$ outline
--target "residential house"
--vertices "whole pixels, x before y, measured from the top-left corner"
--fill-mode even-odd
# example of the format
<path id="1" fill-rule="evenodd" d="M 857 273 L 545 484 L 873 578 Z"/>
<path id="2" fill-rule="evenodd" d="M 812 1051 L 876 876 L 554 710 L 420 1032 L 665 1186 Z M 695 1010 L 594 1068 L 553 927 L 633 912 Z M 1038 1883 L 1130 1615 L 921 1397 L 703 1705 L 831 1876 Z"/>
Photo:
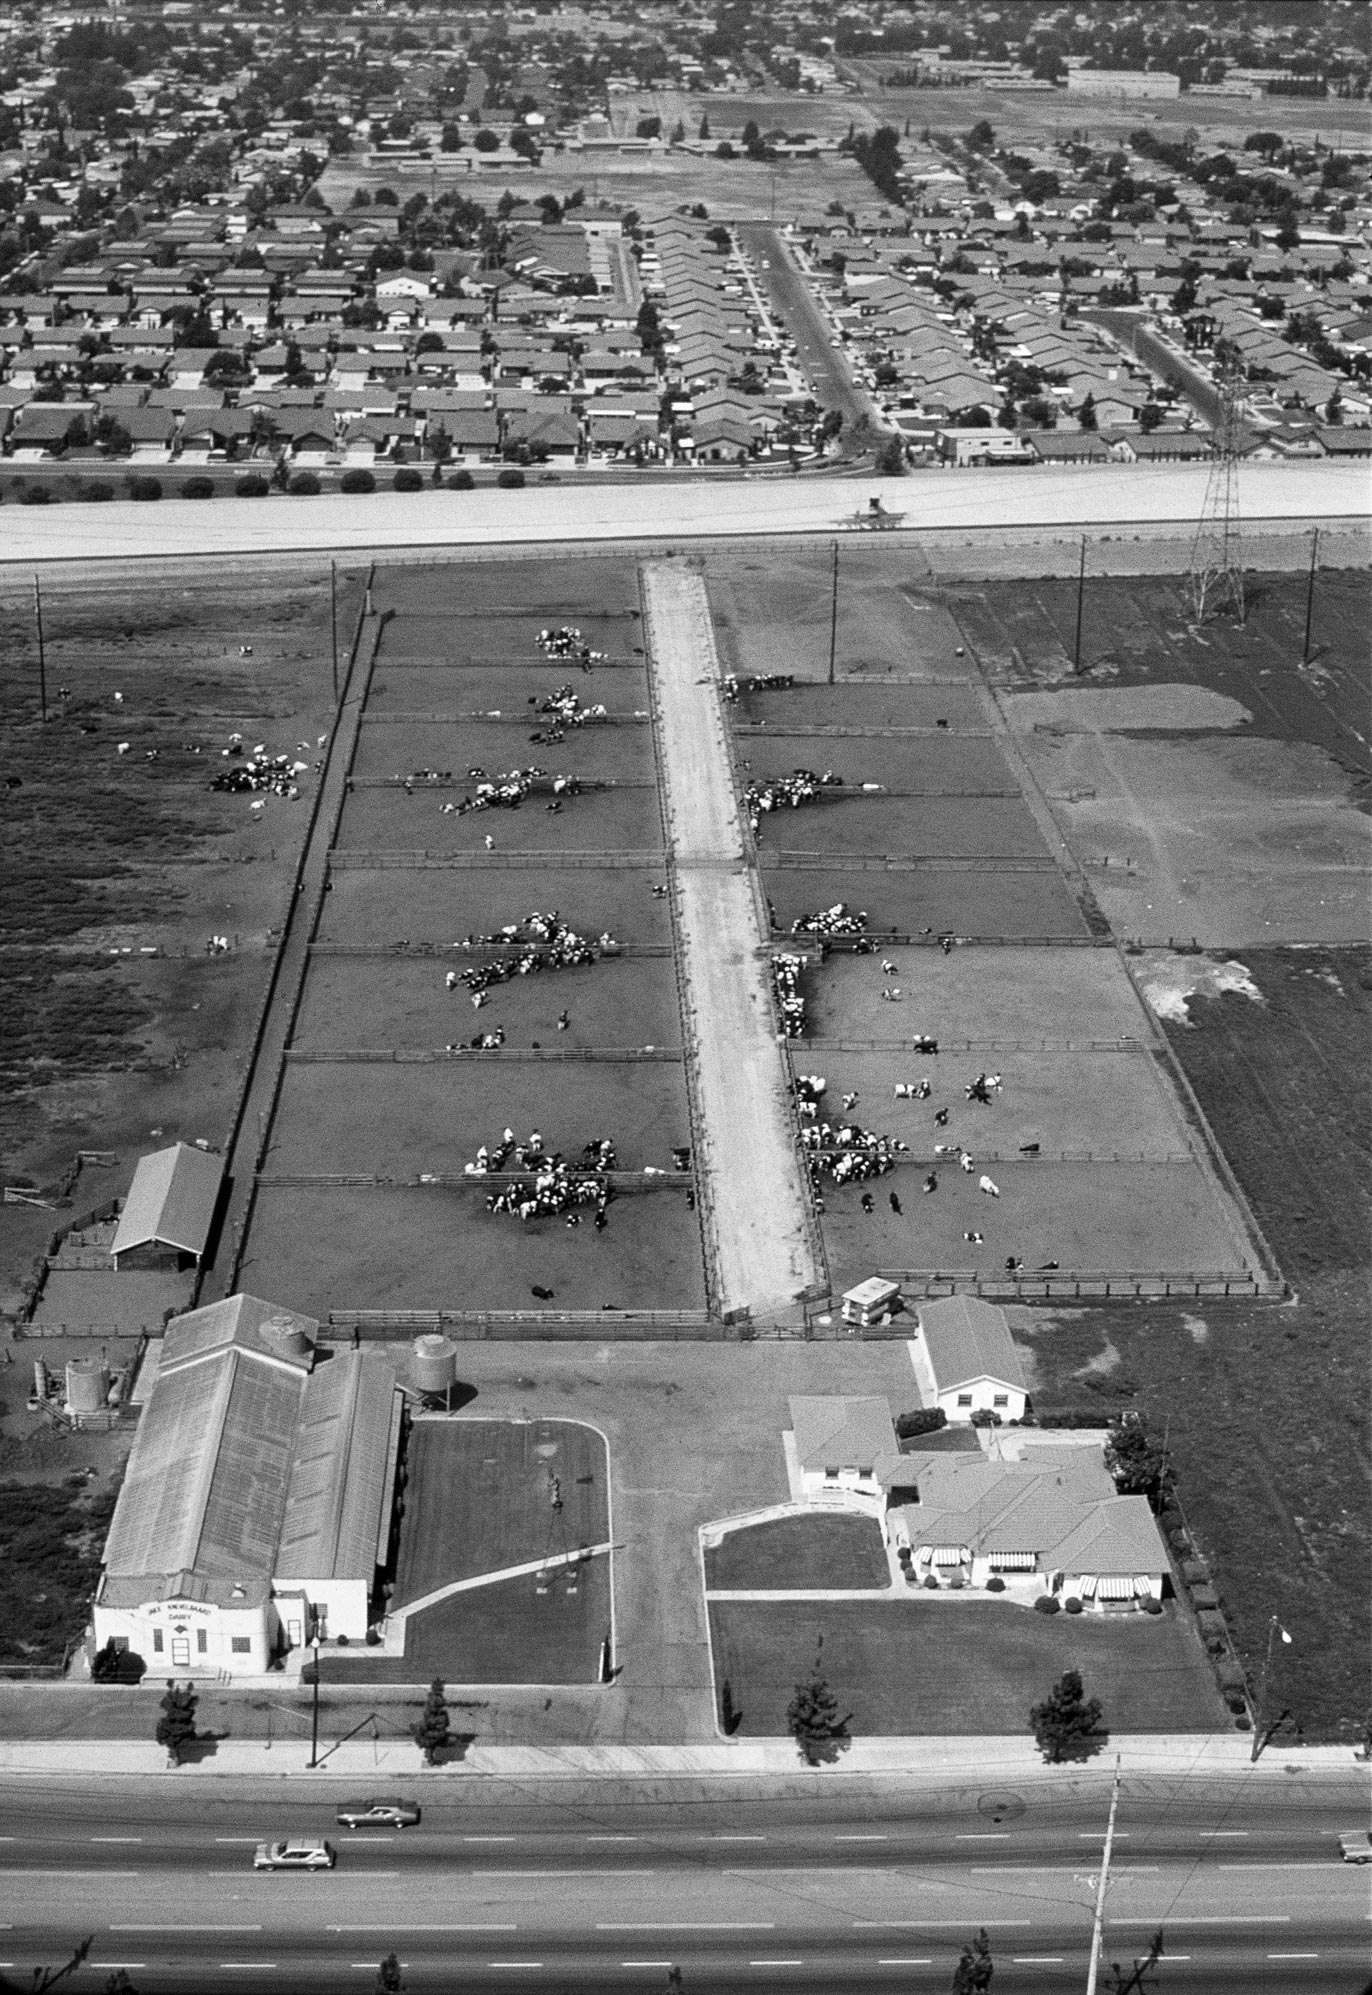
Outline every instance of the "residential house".
<path id="1" fill-rule="evenodd" d="M 917 1308 L 918 1334 L 911 1347 L 925 1402 L 941 1407 L 950 1422 L 970 1422 L 977 1413 L 991 1414 L 999 1422 L 1023 1419 L 1028 1397 L 1022 1364 L 1011 1339 L 1004 1312 L 996 1306 L 972 1295 L 959 1294 L 922 1301 Z"/>

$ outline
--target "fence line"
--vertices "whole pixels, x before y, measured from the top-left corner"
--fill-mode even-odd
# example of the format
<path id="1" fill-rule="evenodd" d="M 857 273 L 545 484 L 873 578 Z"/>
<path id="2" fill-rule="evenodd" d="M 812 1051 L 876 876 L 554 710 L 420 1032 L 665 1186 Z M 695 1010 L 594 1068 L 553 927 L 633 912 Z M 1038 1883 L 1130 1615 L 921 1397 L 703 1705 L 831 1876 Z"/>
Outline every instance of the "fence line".
<path id="1" fill-rule="evenodd" d="M 900 872 L 913 871 L 986 873 L 998 876 L 1008 873 L 1028 873 L 1060 876 L 1057 861 L 1047 856 L 1041 859 L 1012 855 L 949 856 L 843 853 L 764 848 L 757 854 L 757 862 L 763 870 L 817 870 L 833 872 Z"/>
<path id="2" fill-rule="evenodd" d="M 556 717 L 526 710 L 465 710 L 447 712 L 418 710 L 368 713 L 368 726 L 425 725 L 444 725 L 490 721 L 527 727 L 531 721 Z M 649 721 L 648 713 L 609 713 L 582 720 L 580 728 L 603 727 L 645 727 Z"/>
<path id="3" fill-rule="evenodd" d="M 680 1048 L 573 1049 L 500 1046 L 488 1048 L 455 1045 L 450 1048 L 287 1048 L 286 1059 L 295 1064 L 346 1064 L 427 1063 L 466 1060 L 521 1062 L 620 1063 L 681 1063 L 684 1056 Z"/>
<path id="4" fill-rule="evenodd" d="M 319 957 L 414 959 L 426 960 L 456 955 L 465 959 L 521 955 L 527 948 L 540 949 L 547 946 L 537 939 L 510 940 L 502 939 L 484 939 L 470 943 L 410 942 L 386 943 L 334 942 L 315 941 L 311 945 L 311 954 Z M 600 961 L 670 958 L 673 952 L 670 944 L 614 943 L 602 945 L 597 941 L 592 943 Z M 559 966 L 546 964 L 545 971 L 550 974 Z"/>
<path id="5" fill-rule="evenodd" d="M 402 1177 L 363 1172 L 351 1173 L 262 1172 L 256 1181 L 261 1188 L 296 1189 L 366 1188 L 389 1191 L 413 1189 L 474 1192 L 528 1182 L 540 1165 L 533 1159 L 524 1171 L 506 1172 L 487 1171 L 479 1174 L 418 1173 Z M 691 1173 L 572 1170 L 575 1178 L 602 1183 L 625 1196 L 664 1191 L 692 1191 L 694 1182 Z"/>
<path id="6" fill-rule="evenodd" d="M 957 1040 L 939 1039 L 940 1052 L 1139 1052 L 1148 1050 L 1145 1040 L 1131 1035 L 1121 1035 L 1112 1039 L 1003 1039 Z M 907 1039 L 807 1039 L 788 1042 L 793 1054 L 867 1052 L 899 1052 L 915 1058 Z"/>
<path id="7" fill-rule="evenodd" d="M 773 932 L 789 947 L 802 948 L 822 943 L 827 953 L 864 955 L 890 947 L 938 948 L 943 945 L 938 934 L 913 934 L 869 928 L 859 936 L 830 937 L 812 934 Z M 952 937 L 959 947 L 1087 948 L 1108 949 L 1115 947 L 1113 936 L 1072 935 L 1044 936 L 958 935 Z"/>
<path id="8" fill-rule="evenodd" d="M 976 1270 L 942 1271 L 885 1268 L 878 1271 L 883 1280 L 898 1281 L 909 1294 L 929 1298 L 957 1293 L 970 1293 L 994 1299 L 1018 1301 L 1078 1299 L 1155 1299 L 1241 1296 L 1255 1298 L 1282 1294 L 1284 1285 L 1252 1271 L 1189 1273 L 1154 1273 L 1028 1272 L 1017 1275 L 980 1273 Z"/>
<path id="9" fill-rule="evenodd" d="M 528 851 L 511 853 L 491 852 L 445 852 L 428 849 L 399 850 L 348 848 L 332 850 L 328 858 L 331 870 L 464 869 L 489 868 L 499 870 L 636 869 L 665 868 L 665 854 L 655 851 Z"/>
<path id="10" fill-rule="evenodd" d="M 464 773 L 452 773 L 435 779 L 426 775 L 354 777 L 349 779 L 349 791 L 408 789 L 412 795 L 471 789 L 474 779 Z M 577 789 L 567 791 L 568 797 L 623 790 L 656 788 L 656 782 L 638 779 L 606 779 L 576 777 Z M 549 774 L 531 782 L 529 793 L 536 796 L 555 793 L 555 778 Z"/>
<path id="11" fill-rule="evenodd" d="M 731 724 L 735 736 L 769 739 L 796 737 L 875 739 L 915 737 L 945 740 L 952 738 L 995 739 L 995 731 L 988 727 L 964 727 L 908 726 L 874 727 L 810 724 L 783 722 L 776 725 L 737 721 Z M 920 684 L 965 684 L 965 681 L 931 681 L 919 680 Z M 820 682 L 801 682 L 808 685 Z"/>

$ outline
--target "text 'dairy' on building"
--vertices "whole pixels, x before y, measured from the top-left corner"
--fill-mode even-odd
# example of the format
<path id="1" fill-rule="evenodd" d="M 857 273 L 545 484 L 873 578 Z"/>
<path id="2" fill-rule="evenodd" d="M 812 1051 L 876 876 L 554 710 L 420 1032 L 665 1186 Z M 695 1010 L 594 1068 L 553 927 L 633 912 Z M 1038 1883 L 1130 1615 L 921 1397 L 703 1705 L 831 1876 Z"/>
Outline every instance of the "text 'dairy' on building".
<path id="1" fill-rule="evenodd" d="M 141 1655 L 152 1672 L 260 1674 L 282 1653 L 314 1638 L 362 1640 L 371 1624 L 378 1580 L 388 1557 L 404 1404 L 390 1360 L 375 1351 L 317 1349 L 315 1321 L 242 1293 L 174 1320 L 166 1331 L 156 1382 L 143 1412 L 108 1536 L 94 1611 L 96 1645 L 112 1641 Z"/>

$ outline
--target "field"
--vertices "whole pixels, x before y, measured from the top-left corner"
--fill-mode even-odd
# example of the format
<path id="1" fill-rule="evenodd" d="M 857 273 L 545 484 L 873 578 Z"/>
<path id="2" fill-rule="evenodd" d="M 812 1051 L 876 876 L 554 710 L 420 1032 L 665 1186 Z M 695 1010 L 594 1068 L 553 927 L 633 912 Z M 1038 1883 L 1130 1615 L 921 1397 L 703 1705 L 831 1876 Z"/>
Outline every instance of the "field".
<path id="1" fill-rule="evenodd" d="M 726 1682 L 739 1736 L 784 1736 L 786 1705 L 817 1656 L 855 1736 L 1024 1734 L 1030 1707 L 1067 1667 L 1080 1669 L 1089 1694 L 1101 1697 L 1106 1725 L 1118 1732 L 1208 1733 L 1231 1726 L 1202 1650 L 1174 1605 L 1162 1615 L 1044 1617 L 1029 1610 L 993 1602 L 920 1601 L 898 1596 L 880 1602 L 714 1602 L 709 1606 L 716 1690 L 722 1704 Z"/>
<path id="2" fill-rule="evenodd" d="M 890 1585 L 890 1573 L 879 1526 L 874 1519 L 819 1514 L 806 1517 L 786 1517 L 728 1532 L 719 1544 L 705 1548 L 704 1562 L 707 1593 L 747 1591 L 803 1591 L 813 1589 L 884 1589 Z"/>

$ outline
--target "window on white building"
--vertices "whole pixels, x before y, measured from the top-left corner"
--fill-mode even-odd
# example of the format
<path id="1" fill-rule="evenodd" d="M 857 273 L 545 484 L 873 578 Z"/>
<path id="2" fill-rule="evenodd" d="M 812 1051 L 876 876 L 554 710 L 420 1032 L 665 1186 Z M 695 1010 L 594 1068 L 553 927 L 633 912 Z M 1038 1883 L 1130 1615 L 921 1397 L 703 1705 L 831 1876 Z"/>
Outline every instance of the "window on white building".
<path id="1" fill-rule="evenodd" d="M 153 1630 L 153 1645 L 154 1653 L 159 1654 L 163 1652 L 164 1644 L 163 1631 L 159 1628 Z"/>
<path id="2" fill-rule="evenodd" d="M 231 1641 L 231 1652 L 236 1653 L 251 1653 L 251 1641 L 249 1637 L 243 1636 L 232 1636 Z"/>

